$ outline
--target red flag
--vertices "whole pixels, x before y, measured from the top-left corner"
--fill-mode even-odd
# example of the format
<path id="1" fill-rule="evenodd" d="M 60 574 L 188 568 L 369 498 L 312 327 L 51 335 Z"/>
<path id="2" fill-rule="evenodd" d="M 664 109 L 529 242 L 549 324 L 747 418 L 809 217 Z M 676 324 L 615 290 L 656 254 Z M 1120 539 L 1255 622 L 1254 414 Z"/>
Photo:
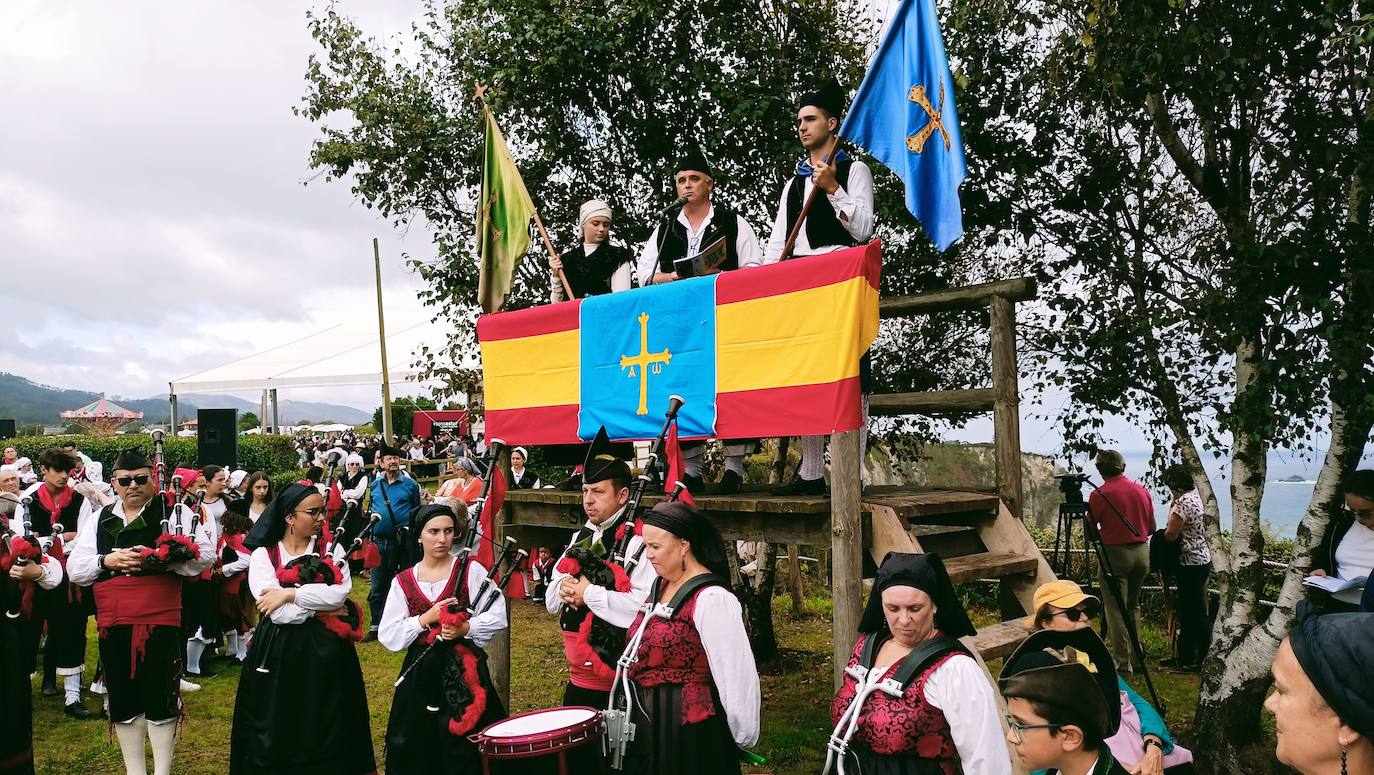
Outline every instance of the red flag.
<path id="1" fill-rule="evenodd" d="M 508 487 L 504 471 L 494 464 L 487 474 L 491 477 L 489 491 L 481 512 L 480 527 L 481 536 L 478 540 L 476 559 L 482 566 L 490 570 L 495 558 L 493 543 L 495 539 L 495 516 L 502 507 Z"/>
<path id="2" fill-rule="evenodd" d="M 677 481 L 681 481 L 686 476 L 678 436 L 677 422 L 673 422 L 665 439 L 665 463 L 666 467 L 665 482 L 665 493 L 671 493 Z M 679 500 L 693 506 L 697 505 L 689 490 L 684 488 Z"/>

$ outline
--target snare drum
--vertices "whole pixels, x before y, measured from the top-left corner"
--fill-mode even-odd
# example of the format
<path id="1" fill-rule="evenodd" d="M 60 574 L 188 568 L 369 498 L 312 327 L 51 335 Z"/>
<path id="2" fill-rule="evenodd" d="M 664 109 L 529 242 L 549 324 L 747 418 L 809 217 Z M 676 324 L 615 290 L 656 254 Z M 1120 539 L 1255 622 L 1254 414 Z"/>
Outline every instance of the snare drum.
<path id="1" fill-rule="evenodd" d="M 484 775 L 500 775 L 507 773 L 522 775 L 576 775 L 600 773 L 604 771 L 602 740 L 604 733 L 604 719 L 598 710 L 583 705 L 526 712 L 494 723 L 469 738 L 477 747 L 482 759 Z"/>

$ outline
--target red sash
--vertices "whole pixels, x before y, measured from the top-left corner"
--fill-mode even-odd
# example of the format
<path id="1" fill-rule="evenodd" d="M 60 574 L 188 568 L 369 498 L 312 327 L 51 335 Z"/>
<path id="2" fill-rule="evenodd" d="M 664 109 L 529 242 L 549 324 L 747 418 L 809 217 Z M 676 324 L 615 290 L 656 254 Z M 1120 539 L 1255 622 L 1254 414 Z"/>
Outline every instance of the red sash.
<path id="1" fill-rule="evenodd" d="M 181 600 L 181 579 L 177 574 L 160 573 L 140 576 L 116 576 L 97 583 L 93 586 L 96 604 L 96 619 L 98 627 L 102 630 L 121 625 L 180 626 L 182 609 Z"/>

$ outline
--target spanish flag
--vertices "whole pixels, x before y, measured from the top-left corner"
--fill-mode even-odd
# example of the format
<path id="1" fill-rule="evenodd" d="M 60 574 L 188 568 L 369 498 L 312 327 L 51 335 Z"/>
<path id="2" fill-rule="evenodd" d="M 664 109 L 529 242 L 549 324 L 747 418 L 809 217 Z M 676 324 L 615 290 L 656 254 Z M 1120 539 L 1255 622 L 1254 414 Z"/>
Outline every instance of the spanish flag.
<path id="1" fill-rule="evenodd" d="M 653 439 L 660 430 L 670 394 L 686 399 L 677 421 L 681 438 L 741 438 L 821 434 L 856 429 L 862 424 L 858 362 L 877 334 L 881 247 L 877 240 L 867 245 L 767 266 L 754 267 L 519 311 L 485 315 L 478 322 L 486 407 L 486 433 L 512 444 L 563 444 L 589 441 L 603 425 L 616 441 Z"/>

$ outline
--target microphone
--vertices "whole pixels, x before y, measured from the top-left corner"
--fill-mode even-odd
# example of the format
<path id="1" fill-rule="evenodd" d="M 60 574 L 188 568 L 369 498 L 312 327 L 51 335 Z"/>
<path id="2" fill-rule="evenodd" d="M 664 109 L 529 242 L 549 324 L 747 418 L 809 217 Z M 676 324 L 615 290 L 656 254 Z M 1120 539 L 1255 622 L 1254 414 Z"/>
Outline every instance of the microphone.
<path id="1" fill-rule="evenodd" d="M 687 203 L 689 197 L 684 195 L 679 197 L 666 207 L 659 212 L 660 217 L 666 216 L 675 210 L 681 207 Z"/>

